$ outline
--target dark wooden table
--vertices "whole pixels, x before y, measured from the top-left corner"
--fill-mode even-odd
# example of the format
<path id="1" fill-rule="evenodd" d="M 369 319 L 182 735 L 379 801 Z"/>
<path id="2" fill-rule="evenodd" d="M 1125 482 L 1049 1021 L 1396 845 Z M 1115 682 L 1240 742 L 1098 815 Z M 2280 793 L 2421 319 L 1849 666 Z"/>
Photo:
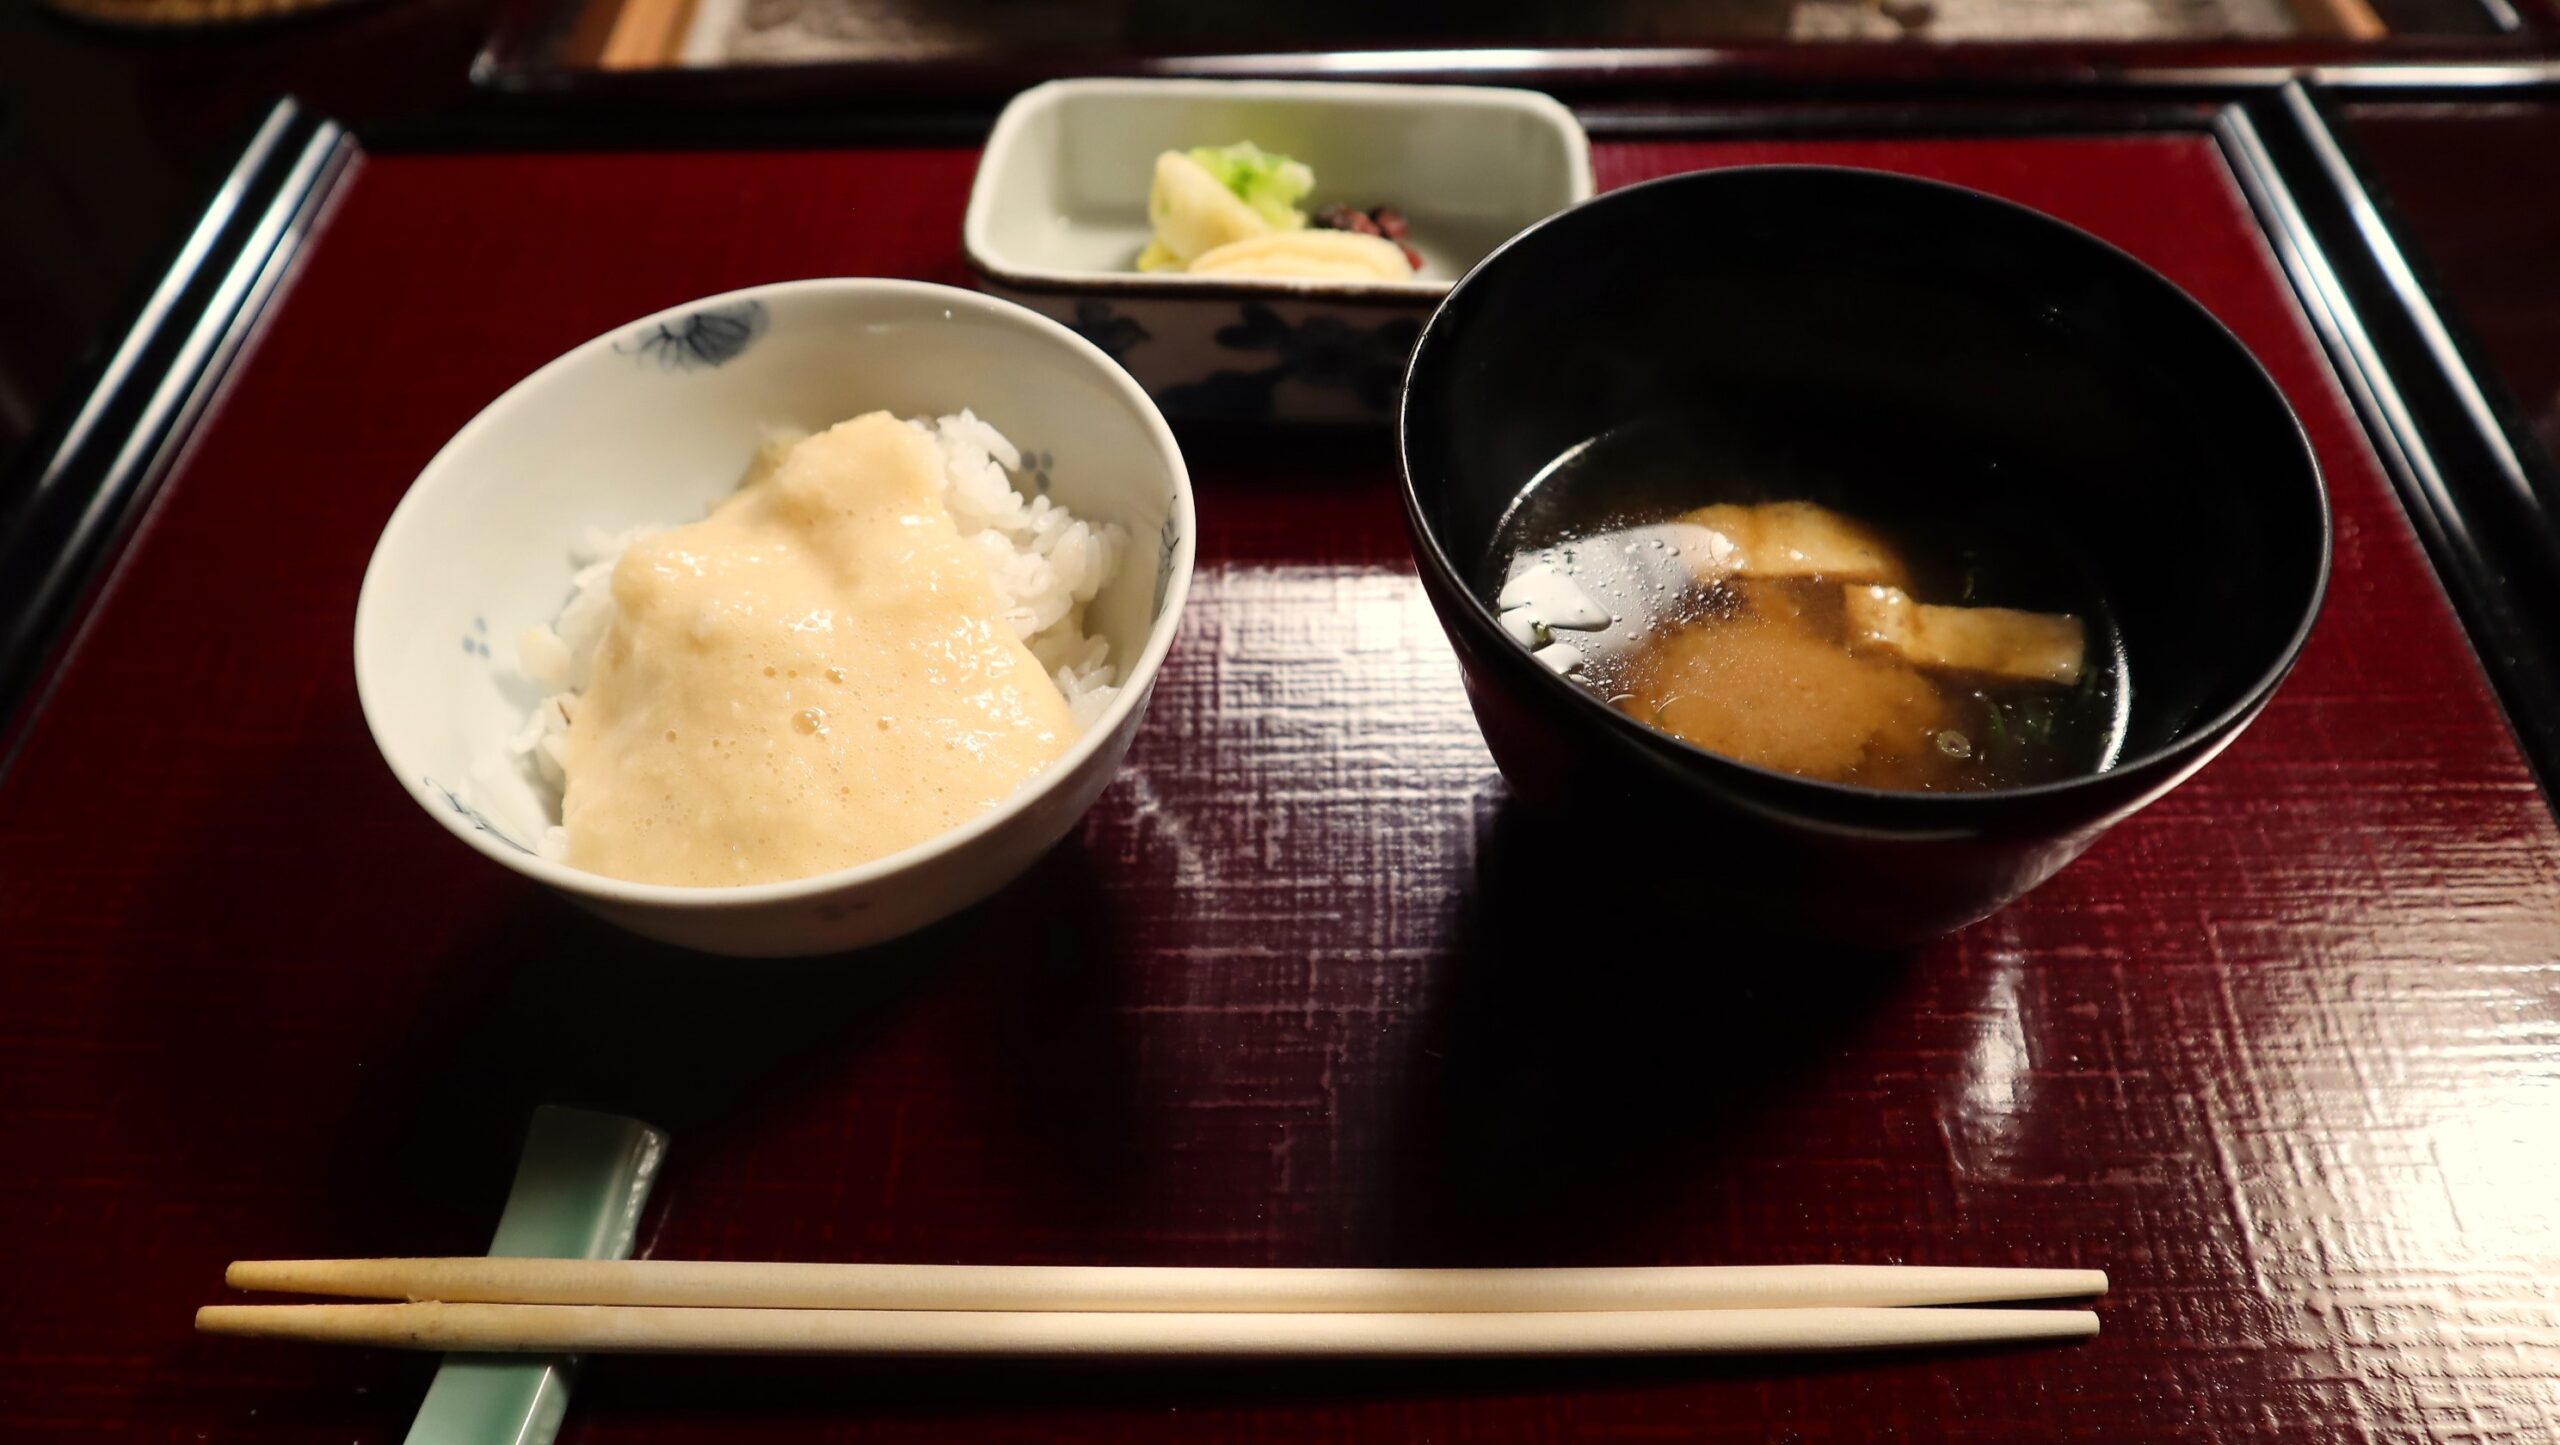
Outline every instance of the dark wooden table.
<path id="1" fill-rule="evenodd" d="M 2116 1275 L 2103 1337 L 2080 1347 L 1801 1362 L 1142 1370 L 595 1361 L 579 1388 L 569 1441 L 914 1440 L 2553 1440 L 2560 1403 L 2560 831 L 2217 150 L 2200 137 L 1615 144 L 1600 149 L 1602 181 L 1781 157 L 1891 166 L 2005 192 L 2099 231 L 2165 271 L 2233 325 L 2295 399 L 2335 491 L 2338 570 L 2326 618 L 2289 687 L 2230 753 L 2018 907 L 1910 957 L 1737 948 L 1628 901 L 1557 919 L 1538 896 L 1567 859 L 1505 799 L 1406 557 L 1386 438 L 1190 438 L 1204 525 L 1193 609 L 1125 773 L 1080 831 L 1011 891 L 937 933 L 881 955 L 784 964 L 708 960 L 635 944 L 456 847 L 393 786 L 361 727 L 347 661 L 351 606 L 372 536 L 434 448 L 508 382 L 578 340 L 657 306 L 749 281 L 848 272 L 953 279 L 969 149 L 387 156 L 359 161 L 249 354 L 92 609 L 0 790 L 0 1438 L 261 1441 L 397 1440 L 428 1372 L 425 1358 L 195 1338 L 187 1322 L 234 1256 L 477 1251 L 486 1240 L 526 1109 L 548 1099 L 638 1111 L 675 1135 L 648 1248 L 659 1256 L 1262 1264 L 1885 1261 L 2102 1265 Z"/>

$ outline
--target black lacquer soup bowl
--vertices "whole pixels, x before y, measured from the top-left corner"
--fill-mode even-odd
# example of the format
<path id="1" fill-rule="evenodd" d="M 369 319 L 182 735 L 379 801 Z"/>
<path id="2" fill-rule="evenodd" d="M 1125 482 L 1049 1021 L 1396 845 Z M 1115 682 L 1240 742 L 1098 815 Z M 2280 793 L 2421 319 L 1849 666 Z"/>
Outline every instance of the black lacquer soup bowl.
<path id="1" fill-rule="evenodd" d="M 1604 195 L 1526 230 L 1465 277 L 1429 322 L 1413 359 L 1399 427 L 1407 514 L 1420 575 L 1456 651 L 1483 735 L 1519 799 L 1587 843 L 1595 871 L 1641 858 L 1742 927 L 1866 943 L 1913 942 L 1978 920 L 2048 879 L 2101 834 L 2206 764 L 2260 712 L 2298 657 L 2322 601 L 2331 553 L 2327 502 L 2313 453 L 2285 398 L 2244 347 L 2203 308 L 2143 264 L 2088 234 L 2017 205 L 1947 185 L 1856 169 L 1763 166 L 1676 176 Z M 1899 793 L 1811 780 L 1731 761 L 1656 730 L 1538 662 L 1500 628 L 1492 602 L 1498 533 L 1515 501 L 1562 457 L 1637 430 L 1693 437 L 1704 468 L 1758 456 L 1859 478 L 1881 510 L 1950 524 L 1982 519 L 2070 553 L 2103 597 L 2125 684 L 2121 745 L 2105 769 L 2035 786 L 1967 793 Z"/>

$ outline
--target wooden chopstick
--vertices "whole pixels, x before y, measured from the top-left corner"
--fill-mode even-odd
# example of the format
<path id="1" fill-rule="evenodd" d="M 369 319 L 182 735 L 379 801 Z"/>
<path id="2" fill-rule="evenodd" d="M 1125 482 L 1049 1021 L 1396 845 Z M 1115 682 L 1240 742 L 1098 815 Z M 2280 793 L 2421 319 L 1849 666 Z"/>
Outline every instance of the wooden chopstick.
<path id="1" fill-rule="evenodd" d="M 466 1352 L 816 1354 L 904 1357 L 1055 1358 L 1416 1358 L 1787 1353 L 2082 1339 L 2099 1331 L 2095 1313 L 2069 1310 L 1847 1308 L 1437 1313 L 1134 1313 L 900 1310 L 893 1311 L 424 1303 L 206 1307 L 196 1317 L 199 1330 L 216 1334 L 425 1350 Z"/>
<path id="2" fill-rule="evenodd" d="M 2096 1270 L 1827 1265 L 1504 1269 L 1205 1269 L 1136 1267 L 564 1260 L 472 1257 L 238 1262 L 225 1276 L 234 1288 L 338 1297 L 464 1303 L 960 1312 L 976 1311 L 1183 1314 L 1612 1312 L 1952 1305 L 2097 1297 L 2108 1281 Z"/>

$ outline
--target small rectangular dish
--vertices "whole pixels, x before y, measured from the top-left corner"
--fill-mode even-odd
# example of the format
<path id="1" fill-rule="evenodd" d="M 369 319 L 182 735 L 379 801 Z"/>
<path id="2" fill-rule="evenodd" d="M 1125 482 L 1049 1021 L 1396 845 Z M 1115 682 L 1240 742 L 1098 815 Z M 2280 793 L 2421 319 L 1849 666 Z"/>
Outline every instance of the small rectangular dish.
<path id="1" fill-rule="evenodd" d="M 1594 193 L 1587 136 L 1567 108 L 1538 92 L 1470 87 L 1339 83 L 1094 79 L 1050 82 L 1017 95 L 998 119 L 975 178 L 963 228 L 967 260 L 983 288 L 1058 318 L 1115 356 L 1171 416 L 1332 423 L 1386 422 L 1420 326 L 1458 277 L 1519 230 Z M 1151 234 L 1147 201 L 1159 154 L 1241 141 L 1306 163 L 1316 178 L 1305 206 L 1395 207 L 1405 215 L 1421 268 L 1406 281 L 1222 278 L 1135 269 Z"/>

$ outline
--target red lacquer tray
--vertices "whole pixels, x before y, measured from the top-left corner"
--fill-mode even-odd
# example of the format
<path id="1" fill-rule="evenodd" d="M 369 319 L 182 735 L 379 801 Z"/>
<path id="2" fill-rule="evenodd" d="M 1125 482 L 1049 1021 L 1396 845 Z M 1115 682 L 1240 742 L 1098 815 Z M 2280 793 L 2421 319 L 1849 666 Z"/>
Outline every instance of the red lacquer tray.
<path id="1" fill-rule="evenodd" d="M 781 965 L 705 960 L 633 943 L 489 866 L 416 814 L 367 741 L 349 673 L 350 609 L 377 528 L 432 451 L 501 388 L 570 344 L 658 306 L 754 281 L 835 273 L 954 280 L 970 148 L 366 155 L 319 132 L 263 193 L 280 242 L 240 273 L 247 344 L 18 725 L 0 797 L 1 1436 L 267 1441 L 397 1440 L 432 1361 L 194 1337 L 188 1323 L 232 1257 L 478 1251 L 528 1108 L 552 1100 L 636 1111 L 675 1135 L 648 1249 L 668 1257 L 1269 1264 L 1891 1261 L 2100 1265 L 2115 1274 L 2102 1337 L 2080 1347 L 1819 1361 L 1188 1370 L 591 1361 L 566 1440 L 2269 1440 L 2546 1438 L 2559 1394 L 2560 828 L 2301 303 L 2226 137 L 2177 127 L 2052 137 L 1614 138 L 1597 147 L 1601 182 L 1776 159 L 1887 167 L 1994 190 L 2096 231 L 2164 271 L 2234 327 L 2294 399 L 2334 490 L 2338 566 L 2326 617 L 2290 685 L 2230 753 L 2019 906 L 1908 958 L 1741 954 L 1628 913 L 1551 922 L 1521 905 L 1555 854 L 1505 799 L 1406 556 L 1387 436 L 1192 438 L 1203 532 L 1192 610 L 1126 771 L 1081 830 L 1021 883 L 949 929 L 878 956 Z"/>

